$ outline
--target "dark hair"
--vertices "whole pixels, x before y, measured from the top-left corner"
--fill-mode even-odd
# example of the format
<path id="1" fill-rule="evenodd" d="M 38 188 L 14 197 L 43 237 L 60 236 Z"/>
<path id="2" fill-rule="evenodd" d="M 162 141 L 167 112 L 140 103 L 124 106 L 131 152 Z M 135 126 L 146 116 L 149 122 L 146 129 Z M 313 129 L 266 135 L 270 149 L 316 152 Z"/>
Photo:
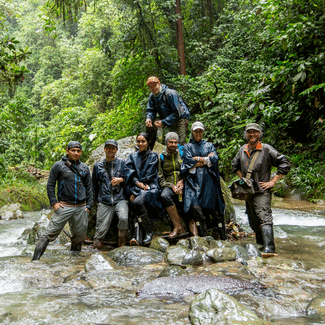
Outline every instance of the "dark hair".
<path id="1" fill-rule="evenodd" d="M 149 144 L 149 135 L 145 132 L 141 132 L 137 134 L 136 139 L 140 136 L 143 136 Z"/>

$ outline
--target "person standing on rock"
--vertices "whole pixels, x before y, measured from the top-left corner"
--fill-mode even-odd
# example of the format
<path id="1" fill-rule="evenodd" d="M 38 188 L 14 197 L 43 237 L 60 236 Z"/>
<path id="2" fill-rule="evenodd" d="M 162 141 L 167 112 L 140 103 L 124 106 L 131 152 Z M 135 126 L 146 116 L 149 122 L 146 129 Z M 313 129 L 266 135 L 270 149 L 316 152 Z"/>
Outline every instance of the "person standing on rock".
<path id="1" fill-rule="evenodd" d="M 54 213 L 46 230 L 37 243 L 32 260 L 38 260 L 44 253 L 49 242 L 55 240 L 63 229 L 66 223 L 69 222 L 71 234 L 71 250 L 74 254 L 78 254 L 81 250 L 82 244 L 86 236 L 88 223 L 88 212 L 92 208 L 93 196 L 90 171 L 87 165 L 81 162 L 80 158 L 82 154 L 82 147 L 80 143 L 76 141 L 70 141 L 66 150 L 67 155 L 53 165 L 51 169 L 47 185 L 47 192 L 50 203 L 54 210 Z M 57 196 L 56 198 L 55 191 L 56 184 L 58 184 Z"/>
<path id="2" fill-rule="evenodd" d="M 125 175 L 125 161 L 115 156 L 118 150 L 118 144 L 116 140 L 106 140 L 104 150 L 107 158 L 99 162 L 94 165 L 92 176 L 92 180 L 94 196 L 98 202 L 98 206 L 96 220 L 96 232 L 94 238 L 94 248 L 102 249 L 103 241 L 108 231 L 115 212 L 116 212 L 119 220 L 118 227 L 118 247 L 126 245 L 128 234 L 128 202 L 125 197 L 124 185 Z"/>
<path id="3" fill-rule="evenodd" d="M 133 215 L 134 235 L 130 242 L 130 246 L 150 244 L 153 236 L 152 223 L 149 216 L 149 211 L 153 211 L 156 215 L 162 215 L 163 211 L 160 199 L 160 190 L 158 180 L 158 157 L 157 153 L 151 151 L 148 141 L 148 134 L 144 133 L 139 133 L 136 138 L 136 144 L 139 149 L 137 152 L 130 154 L 126 161 L 126 167 L 127 171 L 126 184 L 127 195 L 130 199 L 131 205 L 131 210 Z M 141 230 L 146 234 L 142 241 Z"/>
<path id="4" fill-rule="evenodd" d="M 149 146 L 152 150 L 155 144 L 158 128 L 166 127 L 171 131 L 176 132 L 179 136 L 179 142 L 182 146 L 186 143 L 186 139 L 190 115 L 189 108 L 175 90 L 169 88 L 165 85 L 160 83 L 160 81 L 157 77 L 153 76 L 147 79 L 147 86 L 151 92 L 149 98 L 147 106 L 146 123 L 146 132 L 149 136 Z M 161 119 L 156 120 L 157 113 Z"/>
<path id="5" fill-rule="evenodd" d="M 166 210 L 174 226 L 173 231 L 169 234 L 169 238 L 172 239 L 176 238 L 179 234 L 183 233 L 183 230 L 177 208 L 176 203 L 182 201 L 183 189 L 184 186 L 183 181 L 180 176 L 180 171 L 182 160 L 182 147 L 178 147 L 179 135 L 174 132 L 168 132 L 165 137 L 166 148 L 160 156 L 159 159 L 158 170 L 159 182 L 161 189 L 162 187 L 161 199 Z"/>
<path id="6" fill-rule="evenodd" d="M 246 126 L 244 133 L 244 137 L 248 144 L 241 147 L 238 152 L 232 163 L 233 171 L 241 178 L 246 176 L 251 160 L 255 157 L 256 160 L 252 170 L 251 179 L 253 182 L 255 193 L 251 199 L 246 202 L 246 212 L 248 216 L 249 223 L 256 235 L 256 243 L 264 246 L 263 254 L 268 255 L 274 255 L 275 249 L 273 227 L 273 222 L 271 206 L 271 188 L 285 175 L 289 173 L 291 165 L 285 156 L 280 153 L 270 145 L 259 142 L 262 137 L 262 131 L 258 123 L 251 123 Z M 277 167 L 277 174 L 270 180 L 272 166 Z"/>
<path id="7" fill-rule="evenodd" d="M 225 240 L 226 236 L 224 217 L 224 210 L 225 206 L 220 183 L 220 176 L 218 164 L 218 155 L 213 144 L 203 140 L 204 125 L 199 121 L 193 123 L 191 127 L 192 135 L 191 141 L 184 146 L 183 159 L 180 174 L 184 181 L 184 213 L 190 218 L 189 223 L 190 232 L 195 236 L 199 235 L 203 237 L 207 235 L 206 222 L 206 216 L 212 216 L 212 226 L 216 226 L 220 239 Z"/>

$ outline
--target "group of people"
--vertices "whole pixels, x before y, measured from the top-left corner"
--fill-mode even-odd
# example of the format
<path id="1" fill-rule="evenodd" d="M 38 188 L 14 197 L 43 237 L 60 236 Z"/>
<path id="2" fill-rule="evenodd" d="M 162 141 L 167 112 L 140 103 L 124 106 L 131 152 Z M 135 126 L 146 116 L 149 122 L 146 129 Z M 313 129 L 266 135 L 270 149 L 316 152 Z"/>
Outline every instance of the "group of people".
<path id="1" fill-rule="evenodd" d="M 136 151 L 125 160 L 117 158 L 118 144 L 116 140 L 107 140 L 104 149 L 106 158 L 95 164 L 91 175 L 88 166 L 81 162 L 82 146 L 78 141 L 71 141 L 66 150 L 66 156 L 54 164 L 51 169 L 47 186 L 48 196 L 54 211 L 48 227 L 37 243 L 32 260 L 39 260 L 50 241 L 54 241 L 68 221 L 71 232 L 71 251 L 77 253 L 81 251 L 82 244 L 86 237 L 89 211 L 95 201 L 97 205 L 96 230 L 94 238 L 94 247 L 100 249 L 116 212 L 118 219 L 118 247 L 128 244 L 129 229 L 131 229 L 130 245 L 145 245 L 151 242 L 153 235 L 152 227 L 154 220 L 166 212 L 174 226 L 168 237 L 172 240 L 184 232 L 183 225 L 185 221 L 192 236 L 207 236 L 207 225 L 217 230 L 220 239 L 226 240 L 226 232 L 224 218 L 224 202 L 221 189 L 218 162 L 218 155 L 213 144 L 203 140 L 204 126 L 201 122 L 194 122 L 191 126 L 190 140 L 186 144 L 186 138 L 190 115 L 188 107 L 175 91 L 160 83 L 158 77 L 149 77 L 146 83 L 151 92 L 147 107 L 146 132 L 136 135 Z M 258 124 L 252 122 L 246 126 L 244 135 L 248 145 L 241 147 L 232 164 L 233 170 L 240 177 L 245 177 L 252 158 L 256 154 L 254 167 L 251 173 L 255 191 L 254 197 L 245 203 L 250 225 L 255 233 L 257 243 L 263 245 L 265 253 L 275 253 L 271 204 L 271 189 L 278 180 L 290 171 L 290 164 L 284 155 L 279 154 L 272 146 L 260 142 L 262 132 Z M 165 137 L 166 148 L 160 156 L 152 150 L 156 140 L 157 130 L 160 126 L 170 130 Z M 272 165 L 277 167 L 277 174 L 270 181 Z M 57 198 L 54 192 L 57 182 Z"/>

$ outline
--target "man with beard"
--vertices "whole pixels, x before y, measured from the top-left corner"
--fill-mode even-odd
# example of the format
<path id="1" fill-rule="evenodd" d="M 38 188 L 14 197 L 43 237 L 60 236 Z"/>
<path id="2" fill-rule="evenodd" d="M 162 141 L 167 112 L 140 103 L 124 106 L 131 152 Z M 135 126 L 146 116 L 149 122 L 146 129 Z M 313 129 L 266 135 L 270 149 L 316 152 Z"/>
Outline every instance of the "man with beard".
<path id="1" fill-rule="evenodd" d="M 177 202 L 182 201 L 183 187 L 184 186 L 183 181 L 180 177 L 180 171 L 182 160 L 181 153 L 178 146 L 179 135 L 174 132 L 167 133 L 165 138 L 166 148 L 160 156 L 158 167 L 158 174 L 160 187 L 162 188 L 161 199 L 166 210 L 174 226 L 173 231 L 169 234 L 169 238 L 173 239 L 183 232 L 176 204 Z"/>
<path id="2" fill-rule="evenodd" d="M 260 126 L 255 123 L 249 123 L 245 129 L 244 136 L 247 144 L 241 147 L 232 163 L 233 171 L 241 178 L 246 177 L 250 163 L 254 156 L 258 155 L 254 164 L 251 176 L 255 192 L 252 198 L 246 201 L 246 210 L 250 225 L 256 235 L 256 242 L 264 246 L 263 255 L 275 255 L 275 249 L 273 227 L 273 222 L 271 206 L 271 188 L 285 175 L 290 171 L 291 165 L 285 156 L 280 153 L 270 145 L 261 143 L 262 133 Z M 272 166 L 277 167 L 277 174 L 270 180 Z"/>

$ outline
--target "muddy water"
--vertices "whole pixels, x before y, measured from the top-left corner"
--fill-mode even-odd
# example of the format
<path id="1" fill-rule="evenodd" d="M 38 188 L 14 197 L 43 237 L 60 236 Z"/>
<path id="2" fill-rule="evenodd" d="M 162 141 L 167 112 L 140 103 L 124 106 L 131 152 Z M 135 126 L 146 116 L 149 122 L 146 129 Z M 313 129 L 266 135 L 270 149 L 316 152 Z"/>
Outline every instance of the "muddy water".
<path id="1" fill-rule="evenodd" d="M 51 244 L 40 261 L 30 262 L 33 246 L 27 245 L 26 241 L 19 238 L 24 229 L 33 225 L 40 217 L 40 213 L 27 213 L 24 219 L 8 221 L 0 220 L 0 324 L 123 324 L 127 325 L 140 324 L 190 324 L 187 316 L 191 298 L 177 301 L 173 300 L 143 299 L 136 297 L 135 293 L 143 284 L 157 277 L 166 264 L 122 268 L 116 271 L 97 272 L 84 273 L 85 262 L 95 251 L 89 247 L 83 247 L 82 256 L 70 256 L 69 245 L 65 246 Z M 274 217 L 276 244 L 279 254 L 278 258 L 250 260 L 247 267 L 237 262 L 220 263 L 198 268 L 188 268 L 188 274 L 203 274 L 228 275 L 245 280 L 258 281 L 267 285 L 268 289 L 263 292 L 242 292 L 234 295 L 240 302 L 268 321 L 272 321 L 276 324 L 312 324 L 305 315 L 306 306 L 311 299 L 325 290 L 325 260 L 324 256 L 325 236 L 325 217 L 323 211 L 308 212 L 289 210 L 274 209 Z M 236 206 L 237 220 L 244 228 L 249 229 L 243 205 Z M 254 238 L 247 238 L 241 244 L 254 242 Z"/>

